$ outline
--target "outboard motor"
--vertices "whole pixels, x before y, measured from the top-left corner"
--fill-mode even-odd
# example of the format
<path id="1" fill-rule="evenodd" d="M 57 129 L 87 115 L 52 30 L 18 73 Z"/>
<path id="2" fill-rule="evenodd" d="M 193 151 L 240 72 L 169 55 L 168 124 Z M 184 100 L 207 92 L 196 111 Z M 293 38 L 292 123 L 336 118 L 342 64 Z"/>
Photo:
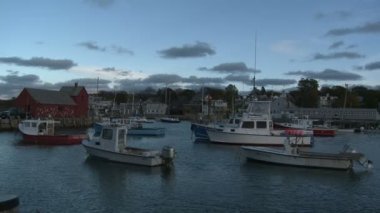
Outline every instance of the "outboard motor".
<path id="1" fill-rule="evenodd" d="M 173 148 L 169 146 L 164 146 L 162 149 L 162 153 L 161 155 L 164 160 L 168 162 L 170 162 L 174 159 L 175 155 L 175 151 L 174 148 Z"/>

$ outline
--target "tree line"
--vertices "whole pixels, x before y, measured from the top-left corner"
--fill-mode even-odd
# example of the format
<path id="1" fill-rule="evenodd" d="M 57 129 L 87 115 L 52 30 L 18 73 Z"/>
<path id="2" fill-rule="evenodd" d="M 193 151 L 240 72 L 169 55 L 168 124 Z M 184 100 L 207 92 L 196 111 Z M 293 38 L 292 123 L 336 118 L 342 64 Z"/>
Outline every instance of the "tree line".
<path id="1" fill-rule="evenodd" d="M 141 103 L 149 100 L 153 102 L 165 103 L 169 105 L 173 114 L 182 114 L 183 104 L 200 103 L 202 95 L 210 97 L 214 100 L 224 100 L 228 105 L 228 109 L 241 107 L 239 100 L 245 98 L 239 95 L 239 91 L 235 85 L 230 84 L 223 89 L 219 88 L 205 87 L 197 90 L 185 89 L 162 88 L 155 90 L 152 88 L 146 88 L 145 90 L 135 93 L 123 91 L 100 91 L 97 95 L 104 98 L 102 99 L 113 101 L 118 104 L 123 103 Z M 294 104 L 299 107 L 312 108 L 319 107 L 320 97 L 329 95 L 331 98 L 331 107 L 340 108 L 340 107 L 357 108 L 378 108 L 380 100 L 380 90 L 372 89 L 362 86 L 358 86 L 348 87 L 339 85 L 330 87 L 324 86 L 319 89 L 318 81 L 314 79 L 301 78 L 298 83 L 297 89 L 289 92 L 289 97 Z M 280 92 L 272 91 L 266 91 L 265 87 L 261 87 L 261 89 L 255 88 L 246 96 L 257 97 L 260 99 L 270 100 L 272 97 L 280 94 Z"/>

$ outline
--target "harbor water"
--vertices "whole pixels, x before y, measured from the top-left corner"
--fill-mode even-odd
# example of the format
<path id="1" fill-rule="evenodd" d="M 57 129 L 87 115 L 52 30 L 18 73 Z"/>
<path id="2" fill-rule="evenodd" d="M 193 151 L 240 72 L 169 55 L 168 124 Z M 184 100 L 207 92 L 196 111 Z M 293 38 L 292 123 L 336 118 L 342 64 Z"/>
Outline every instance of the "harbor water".
<path id="1" fill-rule="evenodd" d="M 174 147 L 176 151 L 176 157 L 172 166 L 149 168 L 110 162 L 95 158 L 88 157 L 82 145 L 62 146 L 49 146 L 27 145 L 20 143 L 21 135 L 17 132 L 0 132 L 0 194 L 17 194 L 20 199 L 19 212 L 380 212 L 380 134 L 367 134 L 343 133 L 333 137 L 315 139 L 313 150 L 332 152 L 338 152 L 347 144 L 365 154 L 367 158 L 373 161 L 374 168 L 369 171 L 360 168 L 352 171 L 341 171 L 281 166 L 248 161 L 243 158 L 239 146 L 221 145 L 199 142 L 195 142 L 191 134 L 189 121 L 175 124 L 157 122 L 155 125 L 166 128 L 165 137 L 127 137 L 130 145 L 146 148 L 159 149 L 166 145 Z"/>

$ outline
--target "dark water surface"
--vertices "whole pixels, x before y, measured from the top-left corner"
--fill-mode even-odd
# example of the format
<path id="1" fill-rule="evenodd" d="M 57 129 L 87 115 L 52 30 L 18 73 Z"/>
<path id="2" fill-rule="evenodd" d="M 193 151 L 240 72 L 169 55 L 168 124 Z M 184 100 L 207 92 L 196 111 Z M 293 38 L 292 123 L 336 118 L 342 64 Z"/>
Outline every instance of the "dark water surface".
<path id="1" fill-rule="evenodd" d="M 173 168 L 150 168 L 114 163 L 88 157 L 81 145 L 65 146 L 41 146 L 20 144 L 21 135 L 14 132 L 0 132 L 0 194 L 17 194 L 20 199 L 20 212 L 380 212 L 380 135 L 342 134 L 332 138 L 317 138 L 313 149 L 333 152 L 341 150 L 344 144 L 348 144 L 362 152 L 374 162 L 374 168 L 369 172 L 363 170 L 341 171 L 287 167 L 248 161 L 242 158 L 239 147 L 193 142 L 190 130 L 190 123 L 168 124 L 158 122 L 157 124 L 166 128 L 166 137 L 129 137 L 129 143 L 140 147 L 161 149 L 165 145 L 173 146 L 177 153 Z"/>

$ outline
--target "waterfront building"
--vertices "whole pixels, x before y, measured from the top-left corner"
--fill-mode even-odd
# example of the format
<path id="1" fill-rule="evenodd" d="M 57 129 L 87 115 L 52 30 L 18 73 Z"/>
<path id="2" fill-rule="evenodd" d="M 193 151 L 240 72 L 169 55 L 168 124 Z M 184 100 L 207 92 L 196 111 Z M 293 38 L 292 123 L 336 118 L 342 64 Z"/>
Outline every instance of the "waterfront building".
<path id="1" fill-rule="evenodd" d="M 17 108 L 21 109 L 26 112 L 28 116 L 38 118 L 38 117 L 67 118 L 74 117 L 79 118 L 88 116 L 88 94 L 85 88 L 76 84 L 74 87 L 62 87 L 60 91 L 40 89 L 30 88 L 24 88 L 16 99 L 14 103 Z"/>

